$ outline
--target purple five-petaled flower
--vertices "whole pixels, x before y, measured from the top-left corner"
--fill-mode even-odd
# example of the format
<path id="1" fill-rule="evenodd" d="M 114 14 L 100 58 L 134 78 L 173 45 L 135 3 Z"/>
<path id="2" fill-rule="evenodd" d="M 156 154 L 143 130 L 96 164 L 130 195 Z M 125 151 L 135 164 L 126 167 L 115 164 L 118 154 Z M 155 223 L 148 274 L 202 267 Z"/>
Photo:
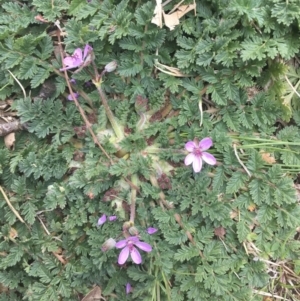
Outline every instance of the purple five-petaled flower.
<path id="1" fill-rule="evenodd" d="M 119 255 L 118 259 L 118 263 L 121 265 L 125 263 L 129 256 L 130 255 L 133 262 L 137 264 L 139 264 L 143 261 L 141 255 L 136 247 L 146 252 L 150 252 L 152 251 L 152 247 L 148 243 L 142 242 L 140 241 L 138 237 L 132 236 L 129 237 L 116 243 L 115 247 L 122 250 Z"/>
<path id="2" fill-rule="evenodd" d="M 93 49 L 90 45 L 86 44 L 86 45 L 83 52 L 81 48 L 76 48 L 73 54 L 73 55 L 65 57 L 63 60 L 64 65 L 66 66 L 65 68 L 61 68 L 60 71 L 63 71 L 79 67 L 85 63 L 86 62 L 84 61 L 89 59 L 89 55 L 92 51 Z"/>
<path id="3" fill-rule="evenodd" d="M 190 153 L 186 156 L 184 161 L 185 165 L 189 165 L 192 164 L 194 172 L 197 173 L 201 171 L 202 167 L 202 160 L 204 160 L 207 164 L 211 165 L 215 165 L 216 163 L 216 158 L 212 155 L 204 151 L 209 149 L 213 144 L 212 139 L 207 137 L 198 142 L 199 141 L 190 141 L 185 144 L 185 149 Z"/>

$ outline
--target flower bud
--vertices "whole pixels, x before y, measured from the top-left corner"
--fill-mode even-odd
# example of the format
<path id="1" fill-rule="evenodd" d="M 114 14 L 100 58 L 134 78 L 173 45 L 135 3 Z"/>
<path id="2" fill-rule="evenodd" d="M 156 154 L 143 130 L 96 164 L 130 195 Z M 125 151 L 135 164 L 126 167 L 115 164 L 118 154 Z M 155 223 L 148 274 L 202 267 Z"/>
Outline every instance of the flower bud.
<path id="1" fill-rule="evenodd" d="M 117 67 L 117 62 L 115 61 L 113 61 L 111 62 L 107 64 L 106 64 L 104 68 L 106 72 L 113 72 Z"/>
<path id="2" fill-rule="evenodd" d="M 138 235 L 139 233 L 138 229 L 135 227 L 133 226 L 128 229 L 128 230 L 131 235 L 134 236 Z"/>
<path id="3" fill-rule="evenodd" d="M 103 244 L 101 248 L 102 251 L 105 252 L 115 247 L 116 241 L 112 238 L 110 238 L 106 240 Z"/>
<path id="4" fill-rule="evenodd" d="M 132 225 L 132 223 L 128 221 L 126 222 L 124 222 L 122 229 L 123 227 L 123 231 L 127 231 Z"/>

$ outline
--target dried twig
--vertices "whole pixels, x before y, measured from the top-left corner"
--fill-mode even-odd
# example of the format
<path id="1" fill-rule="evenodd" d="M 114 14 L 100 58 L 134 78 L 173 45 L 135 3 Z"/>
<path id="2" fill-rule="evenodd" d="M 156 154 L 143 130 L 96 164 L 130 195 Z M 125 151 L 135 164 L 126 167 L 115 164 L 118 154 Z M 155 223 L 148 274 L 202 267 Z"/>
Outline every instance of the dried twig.
<path id="1" fill-rule="evenodd" d="M 22 124 L 21 126 L 20 121 L 16 120 L 17 121 L 7 122 L 9 123 L 0 124 L 0 136 L 5 136 L 10 133 L 22 129 Z"/>

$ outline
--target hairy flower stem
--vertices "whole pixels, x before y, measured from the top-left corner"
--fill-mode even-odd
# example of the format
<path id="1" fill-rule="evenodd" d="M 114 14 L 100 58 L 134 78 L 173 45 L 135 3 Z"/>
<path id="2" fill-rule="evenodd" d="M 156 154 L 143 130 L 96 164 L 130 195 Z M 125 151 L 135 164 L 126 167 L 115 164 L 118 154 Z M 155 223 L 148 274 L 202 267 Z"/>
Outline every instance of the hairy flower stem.
<path id="1" fill-rule="evenodd" d="M 109 155 L 102 146 L 97 137 L 93 131 L 90 123 L 84 111 L 81 107 L 75 96 L 71 86 L 67 71 L 65 69 L 64 71 L 64 75 L 68 88 L 76 106 L 78 109 L 85 123 L 88 130 L 93 138 L 94 143 L 97 144 L 106 157 L 110 160 L 111 164 L 113 164 L 113 161 Z M 57 38 L 58 36 L 59 45 L 59 49 L 61 57 L 62 59 L 63 57 L 63 52 L 62 48 L 61 43 L 60 33 L 58 31 Z"/>
<path id="2" fill-rule="evenodd" d="M 131 193 L 131 197 L 130 214 L 130 221 L 133 225 L 134 223 L 135 216 L 136 204 L 136 200 L 137 190 L 133 188 L 132 187 Z M 136 187 L 138 184 L 138 178 L 136 174 L 133 174 L 131 177 L 131 181 Z"/>
<path id="3" fill-rule="evenodd" d="M 106 96 L 100 85 L 101 85 L 101 82 L 94 82 L 95 85 L 98 91 L 102 101 L 107 117 L 108 118 L 115 133 L 118 139 L 121 140 L 125 137 L 122 129 L 118 123 L 109 106 L 107 100 Z"/>

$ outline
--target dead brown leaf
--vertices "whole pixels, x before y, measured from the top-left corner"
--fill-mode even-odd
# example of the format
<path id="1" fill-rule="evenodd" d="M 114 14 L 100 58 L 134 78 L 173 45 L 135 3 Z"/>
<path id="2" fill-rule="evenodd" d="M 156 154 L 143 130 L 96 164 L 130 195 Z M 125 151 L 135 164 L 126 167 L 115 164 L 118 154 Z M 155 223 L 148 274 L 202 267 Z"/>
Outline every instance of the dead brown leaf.
<path id="1" fill-rule="evenodd" d="M 230 212 L 230 217 L 231 219 L 235 219 L 238 215 L 238 211 L 236 210 L 234 210 Z"/>
<path id="2" fill-rule="evenodd" d="M 256 209 L 256 205 L 253 203 L 251 203 L 248 207 L 247 209 L 251 212 L 252 212 Z"/>
<path id="3" fill-rule="evenodd" d="M 19 236 L 18 235 L 18 234 L 16 230 L 17 229 L 11 228 L 9 232 L 9 237 L 10 239 L 14 239 Z"/>
<path id="4" fill-rule="evenodd" d="M 294 184 L 294 188 L 296 189 L 296 197 L 298 202 L 300 202 L 300 184 Z"/>
<path id="5" fill-rule="evenodd" d="M 215 228 L 214 233 L 216 236 L 222 239 L 224 239 L 225 233 L 226 235 L 226 230 L 222 227 L 217 227 L 219 228 Z"/>
<path id="6" fill-rule="evenodd" d="M 9 288 L 5 286 L 1 283 L 0 284 L 0 293 L 2 294 L 3 293 L 7 293 L 9 290 Z"/>
<path id="7" fill-rule="evenodd" d="M 163 9 L 162 1 L 160 0 L 156 0 L 156 6 L 154 12 L 154 17 L 152 18 L 151 23 L 153 23 L 160 27 L 162 27 L 162 17 L 163 15 L 164 22 L 167 27 L 171 30 L 173 30 L 179 23 L 180 18 L 181 18 L 190 11 L 196 9 L 196 5 L 195 0 L 193 4 L 187 5 L 181 5 L 182 1 L 173 7 L 173 8 L 169 13 L 165 13 Z"/>
<path id="8" fill-rule="evenodd" d="M 102 300 L 106 301 L 106 300 L 102 295 L 101 288 L 99 286 L 95 286 L 81 301 L 97 301 Z"/>
<path id="9" fill-rule="evenodd" d="M 151 23 L 155 24 L 161 28 L 162 28 L 162 17 L 163 11 L 162 4 L 162 0 L 156 0 L 156 6 L 154 10 L 154 16 L 151 21 Z"/>
<path id="10" fill-rule="evenodd" d="M 170 14 L 165 14 L 163 10 L 163 15 L 165 24 L 170 30 L 174 30 L 175 26 L 180 24 L 179 23 L 180 18 L 190 11 L 195 9 L 196 8 L 196 4 L 192 4 L 190 5 L 183 5 L 178 7 L 176 11 Z"/>
<path id="11" fill-rule="evenodd" d="M 57 251 L 53 252 L 52 252 L 55 257 L 64 265 L 67 263 L 66 259 L 64 257 L 63 252 L 61 248 L 60 247 Z"/>
<path id="12" fill-rule="evenodd" d="M 4 137 L 4 141 L 6 146 L 8 149 L 12 149 L 14 145 L 15 139 L 15 133 L 13 132 L 11 133 L 10 133 Z"/>
<path id="13" fill-rule="evenodd" d="M 274 157 L 269 153 L 265 152 L 261 152 L 261 156 L 263 160 L 269 164 L 273 164 L 277 162 L 276 161 Z"/>

